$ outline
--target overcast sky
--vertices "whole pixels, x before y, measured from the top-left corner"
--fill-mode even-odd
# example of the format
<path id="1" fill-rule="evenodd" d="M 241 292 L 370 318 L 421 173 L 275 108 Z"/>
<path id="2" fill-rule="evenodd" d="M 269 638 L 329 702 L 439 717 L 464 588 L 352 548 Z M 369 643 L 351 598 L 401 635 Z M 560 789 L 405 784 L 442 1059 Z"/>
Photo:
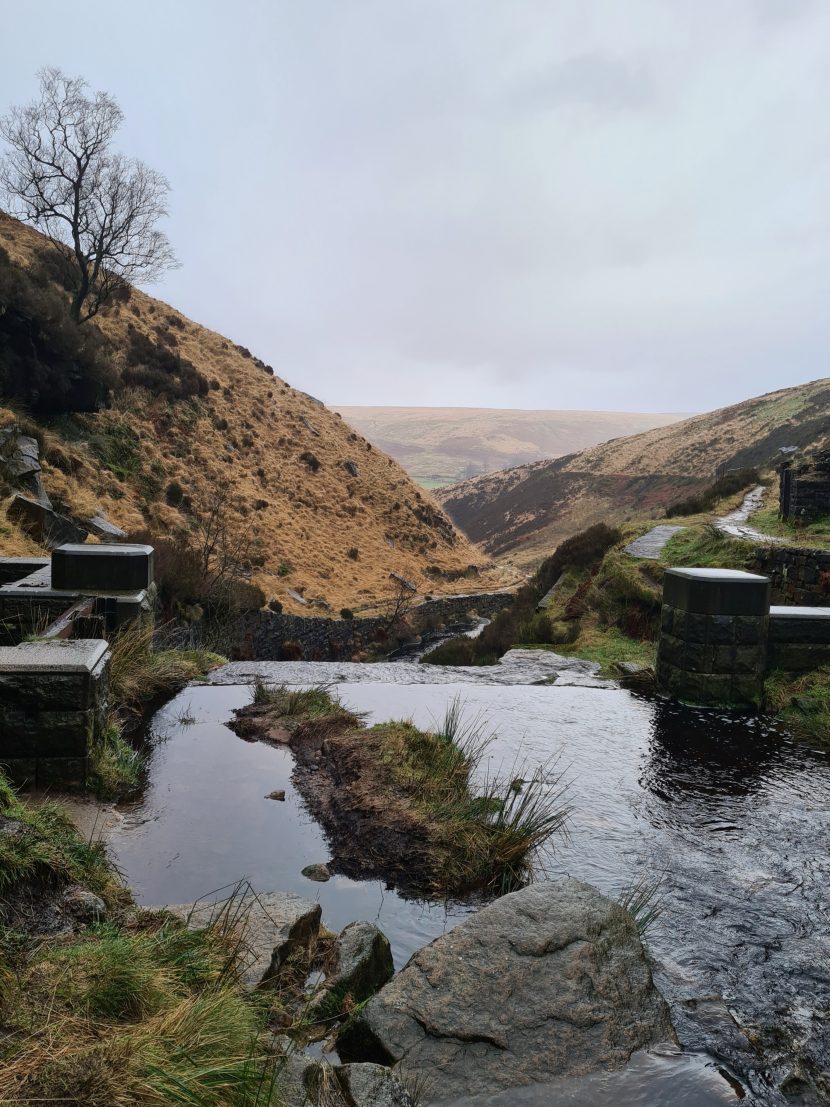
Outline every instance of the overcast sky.
<path id="1" fill-rule="evenodd" d="M 166 228 L 183 266 L 149 291 L 253 350 L 291 383 L 329 402 L 684 411 L 707 409 L 829 373 L 830 151 L 830 4 L 825 0 L 236 0 L 143 0 L 138 4 L 2 0 L 0 108 L 33 98 L 38 68 L 54 64 L 115 95 L 127 115 L 119 145 L 168 175 L 174 189 Z"/>

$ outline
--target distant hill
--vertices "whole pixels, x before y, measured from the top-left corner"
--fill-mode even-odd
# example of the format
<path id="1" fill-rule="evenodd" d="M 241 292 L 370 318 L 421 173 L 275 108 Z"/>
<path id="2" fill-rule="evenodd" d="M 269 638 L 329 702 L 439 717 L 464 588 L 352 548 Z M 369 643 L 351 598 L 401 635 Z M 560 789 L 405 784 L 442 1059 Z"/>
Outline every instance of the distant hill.
<path id="1" fill-rule="evenodd" d="M 39 233 L 0 213 L 0 352 L 7 393 L 0 397 L 0 428 L 28 415 L 45 448 L 43 480 L 54 505 L 65 513 L 84 520 L 100 512 L 129 532 L 149 528 L 156 535 L 183 536 L 194 529 L 192 507 L 226 484 L 231 488 L 225 511 L 231 533 L 250 527 L 261 555 L 256 581 L 289 611 L 304 612 L 288 589 L 327 603 L 336 615 L 343 606 L 354 608 L 390 594 L 392 571 L 430 592 L 470 590 L 470 582 L 441 580 L 487 560 L 457 531 L 431 497 L 401 467 L 320 402 L 289 384 L 249 351 L 136 289 L 85 327 L 83 342 L 96 346 L 97 371 L 112 389 L 109 404 L 98 412 L 40 415 L 20 404 L 20 395 L 31 383 L 20 366 L 29 347 L 48 346 L 39 364 L 60 383 L 75 371 L 68 358 L 66 372 L 56 352 L 78 354 L 69 316 L 49 320 L 68 298 L 55 280 L 49 245 Z M 0 505 L 0 554 L 29 552 L 32 544 L 3 515 Z M 476 587 L 497 586 L 497 580 L 483 575 Z M 20 307 L 23 285 L 29 300 Z"/>
<path id="2" fill-rule="evenodd" d="M 666 426 L 606 443 L 550 461 L 543 461 L 480 477 L 437 491 L 437 496 L 458 526 L 493 554 L 510 554 L 517 564 L 529 563 L 548 553 L 564 538 L 596 522 L 663 516 L 668 505 L 711 484 L 718 470 L 742 467 L 769 467 L 777 462 L 779 448 L 789 446 L 804 448 L 824 442 L 830 434 L 830 382 L 828 378 L 768 394 Z"/>
<path id="3" fill-rule="evenodd" d="M 414 479 L 426 487 L 436 488 L 478 475 L 543 459 L 561 456 L 613 438 L 667 425 L 682 419 L 683 415 L 615 412 L 462 408 L 336 406 L 337 411 L 380 449 L 396 459 Z"/>

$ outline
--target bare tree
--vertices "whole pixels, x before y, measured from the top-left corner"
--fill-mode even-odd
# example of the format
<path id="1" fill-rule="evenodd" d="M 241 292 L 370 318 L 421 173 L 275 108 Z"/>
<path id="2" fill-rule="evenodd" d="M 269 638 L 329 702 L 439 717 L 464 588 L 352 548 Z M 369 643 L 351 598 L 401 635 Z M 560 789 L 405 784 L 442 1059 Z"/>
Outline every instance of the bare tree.
<path id="1" fill-rule="evenodd" d="M 141 162 L 110 151 L 112 140 L 124 118 L 116 101 L 105 92 L 87 95 L 87 84 L 81 78 L 69 78 L 56 68 L 40 71 L 40 98 L 25 106 L 14 107 L 0 122 L 0 131 L 9 148 L 0 165 L 0 185 L 6 196 L 11 212 L 42 230 L 56 247 L 71 276 L 71 316 L 79 323 L 91 318 L 114 293 L 129 283 L 152 281 L 177 264 L 166 236 L 154 226 L 167 213 L 166 202 L 169 186 L 166 178 Z"/>

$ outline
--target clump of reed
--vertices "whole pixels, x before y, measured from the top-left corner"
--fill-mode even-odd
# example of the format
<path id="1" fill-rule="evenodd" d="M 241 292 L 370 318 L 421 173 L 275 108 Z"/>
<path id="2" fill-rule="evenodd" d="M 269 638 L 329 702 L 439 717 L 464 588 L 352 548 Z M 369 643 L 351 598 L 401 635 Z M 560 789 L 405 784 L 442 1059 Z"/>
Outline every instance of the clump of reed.
<path id="1" fill-rule="evenodd" d="M 375 749 L 428 828 L 434 860 L 434 892 L 444 894 L 461 894 L 476 891 L 501 895 L 523 886 L 533 879 L 541 862 L 543 848 L 555 834 L 564 831 L 569 814 L 563 775 L 552 761 L 529 772 L 517 762 L 506 775 L 481 774 L 483 762 L 494 737 L 480 717 L 467 722 L 460 697 L 453 698 L 441 723 L 432 730 L 419 730 L 411 722 L 383 723 L 366 732 L 369 749 Z"/>
<path id="2" fill-rule="evenodd" d="M 307 688 L 295 688 L 282 684 L 276 685 L 270 684 L 257 675 L 252 684 L 252 704 L 270 706 L 278 717 L 306 720 L 311 720 L 334 715 L 350 718 L 357 722 L 358 716 L 350 712 L 343 706 L 332 685 L 321 684 Z"/>

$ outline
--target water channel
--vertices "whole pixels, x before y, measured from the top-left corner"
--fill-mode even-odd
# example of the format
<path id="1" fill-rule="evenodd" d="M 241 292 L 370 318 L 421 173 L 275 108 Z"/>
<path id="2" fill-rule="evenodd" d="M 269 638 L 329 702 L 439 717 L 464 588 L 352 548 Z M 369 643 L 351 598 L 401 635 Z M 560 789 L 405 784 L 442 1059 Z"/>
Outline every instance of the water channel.
<path id="1" fill-rule="evenodd" d="M 453 697 L 462 697 L 468 718 L 480 716 L 495 735 L 483 770 L 516 774 L 516 764 L 549 765 L 551 783 L 564 771 L 572 811 L 568 836 L 557 839 L 541 863 L 548 876 L 577 876 L 616 897 L 640 879 L 658 884 L 662 915 L 646 936 L 658 985 L 668 1000 L 684 1052 L 658 1050 L 634 1059 L 626 1072 L 476 1100 L 478 1107 L 582 1103 L 701 1107 L 727 1103 L 792 1104 L 817 1102 L 801 1089 L 800 1074 L 826 1071 L 830 1057 L 830 858 L 830 754 L 758 718 L 691 709 L 638 695 L 596 678 L 590 665 L 534 651 L 512 651 L 500 665 L 478 669 L 449 669 L 405 663 L 234 663 L 213 674 L 210 685 L 192 685 L 161 710 L 153 721 L 148 779 L 141 799 L 126 807 L 109 843 L 115 859 L 143 905 L 189 902 L 245 878 L 258 890 L 287 890 L 321 901 L 325 923 L 334 930 L 359 917 L 376 921 L 391 940 L 397 966 L 476 906 L 413 902 L 376 882 L 359 882 L 340 876 L 318 885 L 301 876 L 303 866 L 331 856 L 323 836 L 291 784 L 291 752 L 241 740 L 226 726 L 234 708 L 248 702 L 253 675 L 288 684 L 331 683 L 348 707 L 365 713 L 369 722 L 408 717 L 424 728 L 441 719 Z M 285 789 L 285 803 L 264 798 L 275 789 Z"/>

